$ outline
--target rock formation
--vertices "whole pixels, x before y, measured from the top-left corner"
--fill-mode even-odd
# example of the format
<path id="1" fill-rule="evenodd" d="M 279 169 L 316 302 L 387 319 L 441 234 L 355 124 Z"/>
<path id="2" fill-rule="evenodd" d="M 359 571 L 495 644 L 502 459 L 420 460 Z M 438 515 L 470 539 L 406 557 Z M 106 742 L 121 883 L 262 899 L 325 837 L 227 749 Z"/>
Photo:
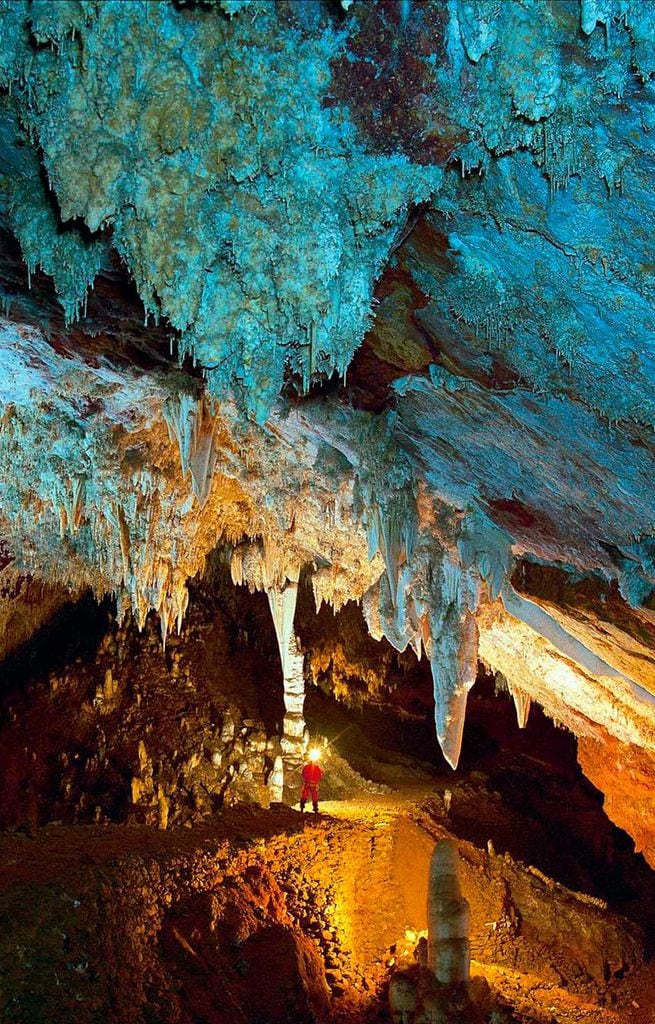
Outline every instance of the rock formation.
<path id="1" fill-rule="evenodd" d="M 463 996 L 461 1020 L 478 1020 L 478 1015 L 469 997 L 468 984 L 470 977 L 470 910 L 468 902 L 462 895 L 459 874 L 459 855 L 456 840 L 444 838 L 438 841 L 431 856 L 427 889 L 427 956 L 424 963 L 421 945 L 426 939 L 420 940 L 415 953 L 419 969 L 402 970 L 392 975 L 389 987 L 389 999 L 392 1021 L 396 1024 L 425 1024 L 430 1021 L 443 1022 L 456 1019 L 448 1009 L 450 1000 L 455 992 Z"/>
<path id="2" fill-rule="evenodd" d="M 310 572 L 317 605 L 362 601 L 371 635 L 430 659 L 437 737 L 448 763 L 458 765 L 467 700 L 480 661 L 507 678 L 523 725 L 530 702 L 538 705 L 587 744 L 618 743 L 617 762 L 655 757 L 653 458 L 652 155 L 655 8 L 651 0 L 316 2 L 192 2 L 4 0 L 0 7 L 0 230 L 0 540 L 0 621 L 7 623 L 7 652 L 40 625 L 35 594 L 45 593 L 50 611 L 90 588 L 98 599 L 111 594 L 120 620 L 131 611 L 140 627 L 155 612 L 163 644 L 188 611 L 188 585 L 217 545 L 233 560 L 235 580 L 268 593 L 279 639 L 288 702 L 281 738 L 288 757 L 302 744 L 303 667 L 293 634 L 293 588 L 301 571 Z"/>
<path id="3" fill-rule="evenodd" d="M 452 840 L 444 839 L 437 842 L 431 863 L 428 893 L 428 965 L 439 983 L 446 985 L 455 985 L 468 982 L 470 975 L 470 912 L 467 900 L 462 896 L 458 865 L 459 857 L 456 843 Z"/>

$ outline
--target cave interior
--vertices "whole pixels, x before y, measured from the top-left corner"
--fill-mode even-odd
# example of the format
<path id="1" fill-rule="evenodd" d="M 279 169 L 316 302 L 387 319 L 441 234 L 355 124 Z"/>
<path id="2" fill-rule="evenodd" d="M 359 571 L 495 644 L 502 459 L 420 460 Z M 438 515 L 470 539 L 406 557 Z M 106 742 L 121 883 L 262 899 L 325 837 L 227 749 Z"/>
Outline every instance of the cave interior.
<path id="1" fill-rule="evenodd" d="M 0 0 L 0 1021 L 21 1024 L 650 1024 L 655 1022 L 655 207 L 655 0 Z M 312 755 L 323 771 L 317 792 L 306 780 Z"/>

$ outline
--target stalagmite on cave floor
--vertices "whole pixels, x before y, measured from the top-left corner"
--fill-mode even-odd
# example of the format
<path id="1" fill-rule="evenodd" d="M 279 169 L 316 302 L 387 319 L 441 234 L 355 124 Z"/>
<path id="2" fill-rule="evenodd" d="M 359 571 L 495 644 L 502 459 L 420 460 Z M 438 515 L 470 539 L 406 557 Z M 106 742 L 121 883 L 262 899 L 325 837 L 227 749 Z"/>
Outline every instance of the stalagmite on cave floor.
<path id="1" fill-rule="evenodd" d="M 387 988 L 392 972 L 413 961 L 414 947 L 426 925 L 427 870 L 436 840 L 450 834 L 459 844 L 463 890 L 471 906 L 473 976 L 486 979 L 495 1002 L 482 1002 L 484 1022 L 530 1024 L 643 1024 L 654 1014 L 655 874 L 603 811 L 601 797 L 579 770 L 576 739 L 533 707 L 524 728 L 519 728 L 513 699 L 483 672 L 471 692 L 460 767 L 454 774 L 439 753 L 430 707 L 432 693 L 429 666 L 370 639 L 357 606 L 314 614 L 307 586 L 300 585 L 296 623 L 310 671 L 304 712 L 311 735 L 335 741 L 325 751 L 320 815 L 317 819 L 270 799 L 264 780 L 279 747 L 283 679 L 267 597 L 232 588 L 221 562 L 203 579 L 195 580 L 182 633 L 163 648 L 154 616 L 140 633 L 133 622 L 117 623 L 110 605 L 86 599 L 68 606 L 6 666 L 0 710 L 0 1019 L 10 1024 L 290 1024 L 332 1021 L 348 1024 L 389 1023 Z M 299 773 L 288 770 L 285 800 L 298 801 Z M 447 1022 L 462 1023 L 455 1007 Z"/>
<path id="2" fill-rule="evenodd" d="M 416 791 L 327 804 L 318 820 L 279 806 L 269 811 L 241 807 L 204 826 L 164 833 L 145 828 L 47 826 L 31 836 L 7 834 L 0 839 L 0 959 L 2 966 L 2 1020 L 8 1022 L 180 1021 L 219 1024 L 324 1020 L 362 1023 L 389 1020 L 384 993 L 391 968 L 410 960 L 417 932 L 424 928 L 428 865 L 435 838 L 453 833 L 428 793 Z M 461 841 L 465 891 L 473 907 L 473 977 L 485 978 L 496 992 L 496 1020 L 535 1024 L 611 1024 L 647 1022 L 655 1011 L 655 968 L 645 965 L 636 927 L 601 909 L 603 902 L 562 888 L 536 869 Z"/>
<path id="3" fill-rule="evenodd" d="M 318 818 L 277 803 L 267 809 L 239 804 L 166 830 L 137 824 L 31 825 L 0 835 L 0 1017 L 7 1024 L 280 1024 L 317 1021 L 363 1024 L 390 1021 L 386 993 L 391 972 L 412 963 L 415 944 L 425 926 L 428 868 L 435 840 L 450 835 L 458 839 L 463 887 L 472 909 L 472 975 L 486 980 L 494 994 L 491 1002 L 476 982 L 488 1020 L 502 1024 L 643 1024 L 655 1018 L 655 964 L 651 961 L 655 876 L 605 817 L 588 784 L 572 771 L 569 739 L 540 716 L 528 735 L 515 729 L 501 752 L 493 737 L 506 732 L 514 714 L 511 702 L 479 684 L 472 696 L 470 736 L 463 749 L 464 770 L 449 775 L 393 745 L 377 749 L 365 736 L 392 736 L 381 712 L 348 713 L 316 689 L 308 694 L 309 721 L 335 736 L 351 721 L 325 762 L 329 793 L 343 792 L 347 798 L 324 800 Z M 447 1020 L 462 1021 L 455 1010 Z"/>

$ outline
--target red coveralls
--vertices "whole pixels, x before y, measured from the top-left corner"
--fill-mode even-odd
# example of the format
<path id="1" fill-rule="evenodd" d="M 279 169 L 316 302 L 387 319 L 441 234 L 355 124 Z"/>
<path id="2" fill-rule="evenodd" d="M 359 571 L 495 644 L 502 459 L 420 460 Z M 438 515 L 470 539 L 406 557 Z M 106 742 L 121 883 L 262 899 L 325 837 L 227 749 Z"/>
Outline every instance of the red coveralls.
<path id="1" fill-rule="evenodd" d="M 314 811 L 318 812 L 318 786 L 323 776 L 323 772 L 319 764 L 312 762 L 307 762 L 302 769 L 302 780 L 303 784 L 300 802 L 301 811 L 303 810 L 308 799 L 311 799 Z"/>

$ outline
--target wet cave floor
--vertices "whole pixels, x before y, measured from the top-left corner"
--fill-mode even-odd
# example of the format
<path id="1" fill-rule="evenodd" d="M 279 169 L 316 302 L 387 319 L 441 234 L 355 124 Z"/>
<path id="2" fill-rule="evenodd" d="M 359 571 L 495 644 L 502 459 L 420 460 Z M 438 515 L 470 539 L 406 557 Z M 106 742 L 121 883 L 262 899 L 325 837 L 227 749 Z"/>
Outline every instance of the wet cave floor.
<path id="1" fill-rule="evenodd" d="M 450 835 L 459 841 L 463 890 L 471 905 L 472 976 L 485 979 L 494 995 L 481 1019 L 522 1024 L 644 1022 L 655 1020 L 655 970 L 645 938 L 655 894 L 653 874 L 605 818 L 597 798 L 564 755 L 570 738 L 539 721 L 515 738 L 518 749 L 496 750 L 484 695 L 475 703 L 461 772 L 445 775 L 398 749 L 375 749 L 356 719 L 314 691 L 307 704 L 328 732 L 349 719 L 345 734 L 326 757 L 326 796 L 348 785 L 348 799 L 325 799 L 317 817 L 277 803 L 269 809 L 236 805 L 195 826 L 165 830 L 129 825 L 51 825 L 0 835 L 0 953 L 2 1021 L 24 1024 L 101 1021 L 276 1024 L 317 1020 L 360 1023 L 391 1020 L 387 1006 L 388 979 L 395 969 L 412 964 L 415 941 L 425 927 L 428 868 L 435 840 Z M 478 749 L 477 767 L 470 767 L 471 747 Z M 559 758 L 559 777 L 546 759 Z"/>

